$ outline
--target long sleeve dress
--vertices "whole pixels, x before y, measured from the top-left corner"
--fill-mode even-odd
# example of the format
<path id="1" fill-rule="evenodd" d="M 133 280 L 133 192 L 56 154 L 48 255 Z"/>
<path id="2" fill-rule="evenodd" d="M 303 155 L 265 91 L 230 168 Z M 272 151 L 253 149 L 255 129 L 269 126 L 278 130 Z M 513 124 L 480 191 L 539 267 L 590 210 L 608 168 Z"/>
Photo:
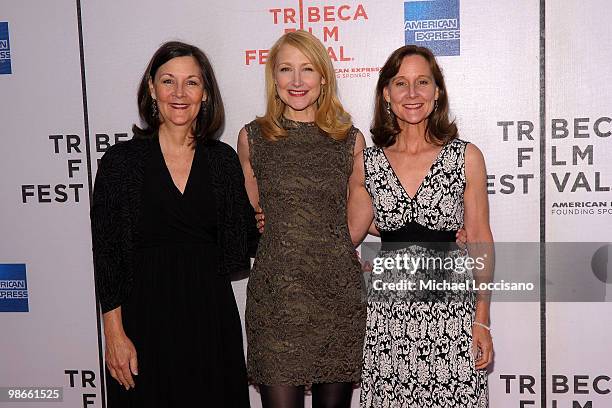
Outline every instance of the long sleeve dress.
<path id="1" fill-rule="evenodd" d="M 220 142 L 198 143 L 185 190 L 182 194 L 174 184 L 165 163 L 157 137 L 150 140 L 134 140 L 114 147 L 103 157 L 97 176 L 91 215 L 97 290 L 103 313 L 121 305 L 124 330 L 137 350 L 139 375 L 135 377 L 136 388 L 127 392 L 112 377 L 107 380 L 108 408 L 193 406 L 200 401 L 217 406 L 249 407 L 249 401 L 240 320 L 231 285 L 230 273 L 248 268 L 249 240 L 255 241 L 254 217 L 245 193 L 239 164 L 234 150 Z"/>

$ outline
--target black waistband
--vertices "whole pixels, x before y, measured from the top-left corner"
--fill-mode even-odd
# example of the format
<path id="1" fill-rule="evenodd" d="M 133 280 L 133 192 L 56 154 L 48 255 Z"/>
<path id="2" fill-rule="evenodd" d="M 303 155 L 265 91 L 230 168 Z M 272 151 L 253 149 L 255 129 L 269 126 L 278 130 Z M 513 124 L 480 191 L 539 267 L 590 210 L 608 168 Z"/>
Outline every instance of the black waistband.
<path id="1" fill-rule="evenodd" d="M 380 231 L 380 235 L 384 250 L 393 249 L 398 249 L 395 247 L 403 247 L 407 244 L 415 244 L 429 248 L 435 249 L 446 250 L 452 249 L 455 245 L 457 231 L 451 230 L 452 231 L 433 230 L 415 222 L 409 222 L 399 229 L 391 231 Z"/>

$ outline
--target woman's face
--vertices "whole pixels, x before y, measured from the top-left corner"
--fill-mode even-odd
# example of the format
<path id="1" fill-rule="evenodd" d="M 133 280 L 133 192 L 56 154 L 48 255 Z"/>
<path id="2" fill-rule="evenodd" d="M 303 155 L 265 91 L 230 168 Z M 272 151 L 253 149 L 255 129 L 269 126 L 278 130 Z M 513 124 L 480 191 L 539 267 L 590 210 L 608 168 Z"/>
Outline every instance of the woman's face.
<path id="1" fill-rule="evenodd" d="M 313 121 L 316 110 L 316 103 L 321 93 L 321 86 L 326 82 L 320 73 L 316 71 L 312 63 L 303 53 L 293 46 L 285 44 L 280 47 L 277 57 L 277 61 L 274 68 L 274 78 L 278 96 L 285 103 L 286 107 L 285 114 L 288 118 L 303 121 Z"/>
<path id="2" fill-rule="evenodd" d="M 149 87 L 152 97 L 157 100 L 158 109 L 160 117 L 161 126 L 191 126 L 199 113 L 201 103 L 207 99 L 200 67 L 195 58 L 191 56 L 175 57 L 159 67 L 153 80 L 149 82 Z"/>
<path id="3" fill-rule="evenodd" d="M 429 64 L 425 58 L 419 55 L 412 55 L 404 57 L 398 72 L 390 81 L 387 87 L 383 91 L 385 100 L 390 103 L 391 109 L 397 118 L 400 126 L 408 124 L 416 125 L 425 121 L 433 110 L 439 95 L 439 90 L 435 83 Z"/>

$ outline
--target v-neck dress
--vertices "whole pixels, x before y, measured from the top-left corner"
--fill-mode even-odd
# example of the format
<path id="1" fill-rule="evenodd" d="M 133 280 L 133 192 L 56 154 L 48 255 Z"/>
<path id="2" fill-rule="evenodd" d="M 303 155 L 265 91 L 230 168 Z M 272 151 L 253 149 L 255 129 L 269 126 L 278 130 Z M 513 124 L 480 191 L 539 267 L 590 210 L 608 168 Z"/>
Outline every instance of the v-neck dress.
<path id="1" fill-rule="evenodd" d="M 142 208 L 137 237 L 133 288 L 127 301 L 122 306 L 122 315 L 125 332 L 134 344 L 137 352 L 139 375 L 135 377 L 136 388 L 125 392 L 114 379 L 108 378 L 108 408 L 141 407 L 151 408 L 208 406 L 223 407 L 249 407 L 246 368 L 244 358 L 240 319 L 229 277 L 219 273 L 219 248 L 217 242 L 217 214 L 206 157 L 203 153 L 205 146 L 197 145 L 189 177 L 183 195 L 175 186 L 165 162 L 158 141 L 146 166 L 142 195 Z"/>
<path id="2" fill-rule="evenodd" d="M 488 406 L 487 370 L 476 370 L 472 349 L 472 328 L 475 311 L 475 299 L 472 292 L 456 297 L 437 297 L 437 293 L 427 292 L 424 298 L 406 296 L 398 300 L 395 293 L 384 298 L 370 298 L 368 303 L 366 336 L 364 345 L 361 396 L 361 407 L 381 407 L 416 408 L 429 407 L 452 408 L 483 408 Z M 465 153 L 467 142 L 455 139 L 444 146 L 412 198 L 408 195 L 382 149 L 378 147 L 367 147 L 364 152 L 365 186 L 372 199 L 375 225 L 380 232 L 383 256 L 407 255 L 411 257 L 464 256 L 460 251 L 452 250 L 456 231 L 464 225 Z M 422 269 L 416 272 L 425 281 L 439 278 L 438 271 Z M 451 269 L 443 278 L 461 281 L 468 277 Z"/>

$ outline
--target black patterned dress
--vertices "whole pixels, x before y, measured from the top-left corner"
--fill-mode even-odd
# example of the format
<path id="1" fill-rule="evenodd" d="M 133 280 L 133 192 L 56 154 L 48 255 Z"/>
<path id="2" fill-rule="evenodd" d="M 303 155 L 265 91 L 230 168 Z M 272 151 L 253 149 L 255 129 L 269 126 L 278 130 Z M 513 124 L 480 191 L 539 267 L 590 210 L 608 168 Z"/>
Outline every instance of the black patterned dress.
<path id="1" fill-rule="evenodd" d="M 489 406 L 486 370 L 476 370 L 472 349 L 472 328 L 475 310 L 474 296 L 468 296 L 467 301 L 374 301 L 368 302 L 366 335 L 364 347 L 361 399 L 361 407 L 442 408 L 481 408 Z M 380 232 L 383 245 L 391 241 L 417 242 L 422 241 L 454 241 L 455 232 L 462 227 L 464 214 L 463 197 L 466 182 L 464 161 L 467 142 L 456 139 L 444 146 L 414 196 L 410 197 L 404 189 L 381 148 L 369 147 L 364 150 L 365 184 L 373 203 L 376 227 Z"/>

